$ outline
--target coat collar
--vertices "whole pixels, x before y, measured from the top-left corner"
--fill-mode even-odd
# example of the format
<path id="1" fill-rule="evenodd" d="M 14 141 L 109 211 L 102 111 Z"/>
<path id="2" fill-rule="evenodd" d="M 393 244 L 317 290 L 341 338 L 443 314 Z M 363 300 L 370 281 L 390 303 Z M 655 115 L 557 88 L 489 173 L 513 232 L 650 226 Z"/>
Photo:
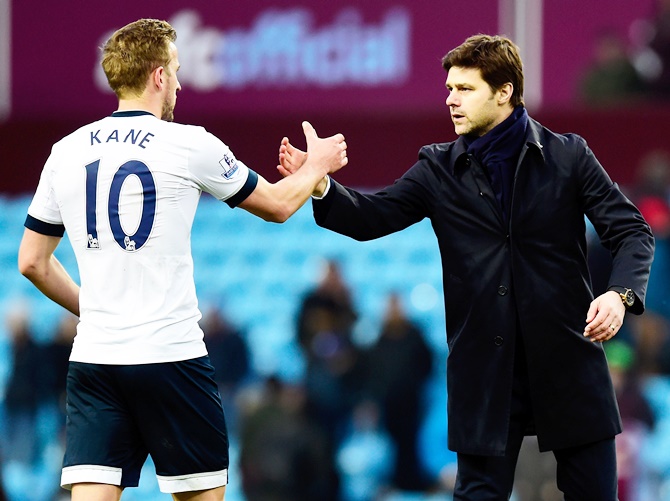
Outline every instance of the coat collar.
<path id="1" fill-rule="evenodd" d="M 448 143 L 450 151 L 450 156 L 451 160 L 448 164 L 448 169 L 454 174 L 461 169 L 469 167 L 469 160 L 467 157 L 467 147 L 463 138 L 459 136 L 455 141 Z M 545 160 L 542 138 L 543 138 L 543 126 L 538 122 L 529 117 L 526 141 L 521 154 L 524 155 L 529 150 L 534 150 L 541 156 L 543 161 Z"/>

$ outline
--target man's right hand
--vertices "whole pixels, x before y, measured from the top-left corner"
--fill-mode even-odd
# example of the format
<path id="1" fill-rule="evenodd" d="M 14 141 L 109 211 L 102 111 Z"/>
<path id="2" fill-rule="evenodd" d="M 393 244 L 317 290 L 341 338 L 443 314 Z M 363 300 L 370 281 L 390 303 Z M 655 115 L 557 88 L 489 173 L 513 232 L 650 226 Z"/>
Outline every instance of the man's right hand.
<path id="1" fill-rule="evenodd" d="M 298 149 L 291 144 L 288 138 L 284 138 L 280 146 L 278 170 L 284 177 L 294 173 L 306 163 L 308 167 L 321 170 L 324 176 L 336 172 L 348 163 L 346 143 L 342 134 L 338 134 L 325 138 L 319 138 L 314 128 L 309 122 L 305 121 L 302 125 L 307 143 L 307 152 Z"/>

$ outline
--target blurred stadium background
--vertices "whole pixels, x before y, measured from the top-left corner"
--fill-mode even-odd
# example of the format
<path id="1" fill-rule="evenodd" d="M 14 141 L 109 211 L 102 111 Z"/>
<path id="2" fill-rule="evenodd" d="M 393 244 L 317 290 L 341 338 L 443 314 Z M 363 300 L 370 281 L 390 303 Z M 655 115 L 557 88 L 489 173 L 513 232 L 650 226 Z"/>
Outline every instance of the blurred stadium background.
<path id="1" fill-rule="evenodd" d="M 225 141 L 241 160 L 273 182 L 279 177 L 275 170 L 279 142 L 285 134 L 302 146 L 301 120 L 310 120 L 321 136 L 344 132 L 349 148 L 350 165 L 335 176 L 342 182 L 368 191 L 389 184 L 413 164 L 421 145 L 455 139 L 444 103 L 446 94 L 440 58 L 474 32 L 505 33 L 520 45 L 525 63 L 527 105 L 532 116 L 556 131 L 582 134 L 613 179 L 647 209 L 660 245 L 651 283 L 647 321 L 635 322 L 621 335 L 623 348 L 612 356 L 628 378 L 632 366 L 639 377 L 627 379 L 653 413 L 649 420 L 638 418 L 622 441 L 622 479 L 634 486 L 622 501 L 662 501 L 670 498 L 670 418 L 670 363 L 666 362 L 670 312 L 666 255 L 668 222 L 670 87 L 664 86 L 664 69 L 670 67 L 670 25 L 666 0 L 561 0 L 483 0 L 479 2 L 380 0 L 346 2 L 161 0 L 101 2 L 0 1 L 0 237 L 0 399 L 14 372 L 11 320 L 27 311 L 30 331 L 39 346 L 51 343 L 64 315 L 17 272 L 16 255 L 28 203 L 52 144 L 67 133 L 114 110 L 115 98 L 106 88 L 98 69 L 98 48 L 113 30 L 143 16 L 167 19 L 178 29 L 182 88 L 175 114 L 176 121 L 202 125 Z M 286 385 L 300 385 L 305 379 L 305 357 L 296 338 L 296 323 L 302 298 L 319 283 L 327 260 L 339 262 L 358 314 L 352 339 L 362 350 L 373 345 L 381 330 L 389 294 L 398 293 L 408 316 L 421 330 L 435 360 L 425 384 L 418 454 L 423 468 L 434 480 L 430 489 L 413 492 L 394 487 L 384 474 L 338 466 L 343 500 L 449 500 L 449 477 L 455 457 L 446 451 L 444 367 L 446 351 L 439 256 L 434 235 L 427 220 L 400 234 L 359 244 L 316 227 L 308 204 L 284 225 L 270 225 L 204 196 L 192 231 L 195 275 L 202 310 L 217 309 L 242 333 L 251 357 L 251 369 L 244 382 L 250 387 L 273 376 Z M 28 430 L 38 454 L 28 461 L 10 460 L 4 450 L 1 474 L 8 500 L 60 500 L 58 483 L 61 448 L 57 410 L 44 405 Z M 517 501 L 552 501 L 556 493 L 542 484 L 551 480 L 551 458 L 537 456 L 531 444 L 521 457 Z M 139 488 L 126 492 L 123 499 L 162 500 L 149 463 Z M 248 501 L 235 464 L 241 444 L 234 434 L 228 501 Z M 76 278 L 76 263 L 66 241 L 56 254 Z M 1 412 L 0 432 L 10 434 L 6 412 Z M 352 464 L 373 453 L 362 447 Z"/>

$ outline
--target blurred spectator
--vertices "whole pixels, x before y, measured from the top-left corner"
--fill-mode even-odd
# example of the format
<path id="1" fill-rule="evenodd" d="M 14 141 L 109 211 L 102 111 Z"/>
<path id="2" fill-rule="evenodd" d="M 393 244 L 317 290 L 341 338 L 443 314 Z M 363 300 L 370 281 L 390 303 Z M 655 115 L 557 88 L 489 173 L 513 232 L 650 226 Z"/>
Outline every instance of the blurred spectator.
<path id="1" fill-rule="evenodd" d="M 357 318 L 357 314 L 354 307 L 349 286 L 345 281 L 339 263 L 335 260 L 327 260 L 324 264 L 323 276 L 314 290 L 308 292 L 303 299 L 298 318 L 298 339 L 301 345 L 308 350 L 323 332 L 323 326 L 328 325 L 331 331 L 346 333 L 350 332 Z"/>
<path id="2" fill-rule="evenodd" d="M 670 375 L 670 324 L 666 318 L 648 310 L 643 316 L 627 320 L 632 338 L 632 343 L 636 356 L 636 369 L 641 378 L 646 378 L 650 376 Z"/>
<path id="3" fill-rule="evenodd" d="M 381 334 L 376 342 L 366 353 L 367 390 L 370 395 L 379 402 L 382 413 L 384 427 L 388 430 L 397 452 L 392 478 L 393 487 L 401 490 L 420 491 L 427 489 L 432 483 L 421 468 L 422 464 L 418 457 L 418 435 L 424 413 L 423 400 L 425 384 L 432 370 L 432 353 L 425 341 L 421 330 L 407 318 L 398 294 L 393 293 L 388 296 L 387 307 L 381 330 Z"/>
<path id="4" fill-rule="evenodd" d="M 629 57 L 625 41 L 618 33 L 612 30 L 608 30 L 597 35 L 593 50 L 593 60 L 583 76 L 579 85 L 579 94 L 582 101 L 588 105 L 603 106 L 620 104 L 633 98 L 641 98 L 644 94 L 644 82 Z"/>
<path id="5" fill-rule="evenodd" d="M 640 199 L 637 204 L 643 215 L 650 225 L 654 234 L 657 239 L 667 238 L 670 227 L 670 207 L 665 199 L 658 196 L 649 195 Z"/>
<path id="6" fill-rule="evenodd" d="M 436 492 L 442 492 L 449 496 L 453 495 L 456 480 L 457 468 L 457 454 L 444 446 L 448 443 L 448 428 L 445 413 L 447 406 L 446 377 L 446 358 L 439 357 L 434 360 L 440 365 L 439 369 L 433 371 L 433 376 L 427 383 L 426 394 L 427 410 L 419 434 L 418 444 L 420 460 L 424 469 L 429 472 L 429 476 L 436 479 Z"/>
<path id="7" fill-rule="evenodd" d="M 339 488 L 333 457 L 327 438 L 305 412 L 305 396 L 303 388 L 284 384 L 277 379 L 271 378 L 266 383 L 260 399 L 241 398 L 243 404 L 241 408 L 240 463 L 243 490 L 247 501 L 336 501 Z"/>
<path id="8" fill-rule="evenodd" d="M 655 237 L 656 245 L 654 260 L 649 280 L 646 303 L 647 309 L 670 320 L 670 181 L 670 154 L 663 150 L 653 150 L 640 161 L 632 197 L 638 208 L 649 224 Z"/>
<path id="9" fill-rule="evenodd" d="M 336 462 L 341 478 L 343 501 L 372 501 L 378 499 L 383 491 L 388 488 L 395 461 L 396 453 L 393 443 L 388 434 L 381 424 L 379 407 L 376 402 L 369 400 L 362 400 L 354 409 L 352 416 L 352 429 L 342 442 L 336 454 Z"/>
<path id="10" fill-rule="evenodd" d="M 61 462 L 65 444 L 65 427 L 66 383 L 70 354 L 79 318 L 66 311 L 58 324 L 52 337 L 47 343 L 40 346 L 40 365 L 38 386 L 39 400 L 38 415 L 35 432 L 43 455 L 42 459 L 48 462 L 46 467 L 51 469 L 54 476 L 44 487 L 48 493 L 54 492 L 54 500 L 59 496 L 69 496 L 69 492 L 61 488 L 57 479 L 60 475 Z M 44 478 L 44 474 L 35 473 L 40 478 Z M 39 462 L 37 466 L 39 472 Z"/>
<path id="11" fill-rule="evenodd" d="M 667 202 L 670 201 L 670 153 L 665 150 L 650 150 L 640 161 L 636 169 L 635 185 L 633 187 L 632 197 L 638 202 L 648 197 L 658 198 Z M 655 229 L 658 230 L 658 224 Z"/>
<path id="12" fill-rule="evenodd" d="M 650 406 L 644 395 L 639 379 L 636 374 L 634 349 L 625 343 L 616 339 L 604 344 L 623 423 L 623 432 L 616 439 L 619 497 L 619 501 L 638 501 L 641 488 L 640 481 L 642 467 L 640 453 L 644 444 L 655 424 L 655 419 Z"/>
<path id="13" fill-rule="evenodd" d="M 241 385 L 250 374 L 250 356 L 248 346 L 241 332 L 227 319 L 218 307 L 210 307 L 206 311 L 201 322 L 202 328 L 205 333 L 205 341 L 211 362 L 215 369 L 215 379 L 218 385 L 226 415 L 227 426 L 231 432 L 235 432 L 237 427 L 237 420 L 235 398 Z"/>
<path id="14" fill-rule="evenodd" d="M 333 260 L 326 261 L 325 272 L 315 289 L 307 293 L 302 301 L 298 316 L 298 340 L 305 354 L 307 364 L 305 380 L 308 411 L 324 428 L 330 435 L 334 445 L 342 433 L 358 395 L 361 379 L 358 374 L 359 366 L 359 350 L 352 341 L 352 329 L 357 318 L 348 285 L 344 281 L 339 264 Z"/>
<path id="15" fill-rule="evenodd" d="M 29 466 L 37 460 L 39 446 L 35 429 L 40 394 L 38 385 L 41 368 L 40 361 L 40 350 L 34 339 L 30 329 L 28 312 L 22 309 L 17 309 L 9 314 L 7 318 L 7 326 L 10 338 L 11 348 L 11 370 L 5 392 L 4 398 L 6 421 L 6 426 L 3 443 L 4 447 L 2 456 L 5 461 L 15 461 Z"/>
<path id="16" fill-rule="evenodd" d="M 658 0 L 656 11 L 651 19 L 641 23 L 636 29 L 639 48 L 634 58 L 636 67 L 646 80 L 648 87 L 654 98 L 661 99 L 670 98 L 670 0 Z"/>
<path id="17" fill-rule="evenodd" d="M 209 356 L 216 373 L 215 377 L 220 387 L 227 391 L 234 391 L 249 374 L 250 369 L 249 352 L 246 342 L 241 333 L 223 314 L 220 309 L 212 307 L 205 314 L 201 323 L 205 333 L 205 339 L 208 349 Z"/>
<path id="18" fill-rule="evenodd" d="M 43 368 L 41 375 L 44 390 L 46 394 L 46 400 L 50 401 L 59 412 L 60 420 L 60 428 L 64 429 L 65 423 L 65 412 L 66 382 L 70 356 L 79 318 L 66 312 L 59 324 L 52 340 L 43 347 Z"/>

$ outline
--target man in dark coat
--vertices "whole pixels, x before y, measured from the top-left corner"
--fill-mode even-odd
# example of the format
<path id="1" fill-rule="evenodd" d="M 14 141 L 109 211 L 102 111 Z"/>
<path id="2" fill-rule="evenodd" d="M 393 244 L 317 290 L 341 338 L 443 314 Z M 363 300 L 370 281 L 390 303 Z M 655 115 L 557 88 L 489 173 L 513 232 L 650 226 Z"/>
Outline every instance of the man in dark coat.
<path id="1" fill-rule="evenodd" d="M 616 467 L 614 438 L 622 428 L 602 343 L 619 331 L 626 312 L 642 314 L 654 243 L 652 233 L 640 213 L 611 180 L 582 138 L 573 134 L 557 135 L 529 117 L 523 103 L 523 71 L 518 49 L 507 37 L 476 35 L 443 57 L 448 93 L 447 103 L 458 139 L 453 142 L 423 146 L 417 163 L 391 186 L 368 195 L 346 188 L 326 176 L 314 192 L 313 207 L 317 224 L 358 240 L 374 239 L 401 230 L 425 218 L 430 218 L 441 251 L 449 354 L 447 364 L 449 447 L 458 453 L 458 472 L 454 500 L 501 500 L 510 498 L 518 453 L 524 435 L 536 433 L 541 451 L 552 450 L 558 460 L 557 484 L 569 500 L 616 501 Z M 590 220 L 613 259 L 608 290 L 594 300 L 587 263 L 585 216 Z M 304 154 L 285 139 L 280 150 L 280 173 L 290 175 L 304 160 Z"/>

